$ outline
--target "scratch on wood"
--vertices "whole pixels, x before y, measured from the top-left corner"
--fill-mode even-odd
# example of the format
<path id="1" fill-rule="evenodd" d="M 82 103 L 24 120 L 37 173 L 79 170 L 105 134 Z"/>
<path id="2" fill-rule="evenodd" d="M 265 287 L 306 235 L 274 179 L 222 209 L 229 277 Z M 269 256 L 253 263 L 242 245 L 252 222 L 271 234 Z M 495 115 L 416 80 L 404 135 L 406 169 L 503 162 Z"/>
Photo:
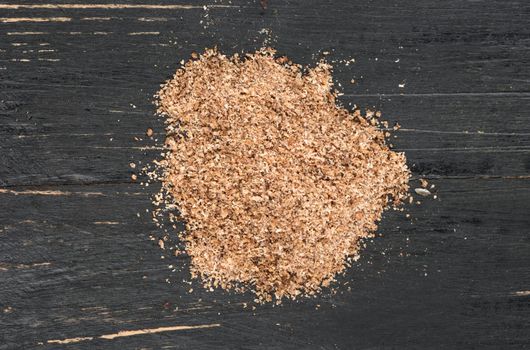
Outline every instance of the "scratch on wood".
<path id="1" fill-rule="evenodd" d="M 498 96 L 509 97 L 513 96 L 517 97 L 522 96 L 526 96 L 530 95 L 530 92 L 457 92 L 453 93 L 401 93 L 397 94 L 393 93 L 386 93 L 364 94 L 345 94 L 342 96 L 349 97 L 452 97 L 473 96 L 477 97 L 492 96 L 500 97 Z"/>
<path id="2" fill-rule="evenodd" d="M 203 9 L 204 5 L 174 4 L 170 5 L 154 4 L 92 4 L 86 3 L 84 4 L 0 4 L 0 9 L 9 9 L 13 10 L 22 9 L 178 9 L 182 10 L 193 9 Z M 224 5 L 216 4 L 214 5 L 209 5 L 208 8 L 233 8 L 239 6 L 229 5 Z"/>
<path id="3" fill-rule="evenodd" d="M 12 269 L 28 269 L 36 267 L 48 266 L 52 264 L 50 262 L 46 262 L 29 264 L 16 264 L 4 263 L 0 262 L 0 271 L 6 271 Z"/>
<path id="4" fill-rule="evenodd" d="M 205 305 L 203 306 L 191 307 L 183 309 L 179 309 L 179 311 L 199 311 L 213 308 L 213 306 L 209 306 Z"/>
<path id="5" fill-rule="evenodd" d="M 530 296 L 530 290 L 527 290 L 523 291 L 516 291 L 514 294 L 517 296 Z"/>
<path id="6" fill-rule="evenodd" d="M 161 33 L 159 32 L 131 32 L 127 34 L 133 36 L 138 35 L 158 35 Z"/>
<path id="7" fill-rule="evenodd" d="M 75 343 L 88 340 L 92 340 L 95 338 L 91 337 L 79 337 L 75 338 L 70 338 L 62 340 L 48 340 L 47 343 L 52 344 L 64 344 Z"/>
<path id="8" fill-rule="evenodd" d="M 66 136 L 78 137 L 95 136 L 111 136 L 116 134 L 112 133 L 108 132 L 110 133 L 67 133 L 45 134 L 23 135 L 18 135 L 14 136 L 18 139 L 33 138 L 45 138 L 49 137 Z M 44 51 L 47 52 L 52 52 L 55 50 L 38 50 L 38 52 Z M 130 135 L 135 135 L 138 133 L 127 133 Z"/>
<path id="9" fill-rule="evenodd" d="M 112 17 L 84 17 L 80 19 L 82 20 L 89 21 L 107 21 L 112 19 Z"/>
<path id="10" fill-rule="evenodd" d="M 77 195 L 86 197 L 93 196 L 104 196 L 103 192 L 72 192 L 68 191 L 46 190 L 30 190 L 18 191 L 7 189 L 0 189 L 0 194 L 24 195 L 34 195 L 57 196 L 66 196 Z"/>
<path id="11" fill-rule="evenodd" d="M 117 225 L 121 224 L 120 222 L 112 221 L 95 221 L 94 224 L 99 225 Z"/>
<path id="12" fill-rule="evenodd" d="M 107 310 L 107 308 L 106 307 L 98 306 L 92 306 L 88 307 L 84 307 L 80 309 L 83 311 L 87 311 L 98 310 Z"/>
<path id="13" fill-rule="evenodd" d="M 448 131 L 434 130 L 418 129 L 404 128 L 400 128 L 399 131 L 402 132 L 414 132 L 423 133 L 446 134 L 457 134 L 472 135 L 495 136 L 530 136 L 530 133 L 509 133 L 504 132 L 500 133 L 496 132 L 492 132 L 470 131 Z M 385 129 L 388 130 L 393 130 L 391 129 Z"/>
<path id="14" fill-rule="evenodd" d="M 72 20 L 72 18 L 68 17 L 15 17 L 2 17 L 1 19 L 0 17 L 0 22 L 5 23 L 27 22 L 68 22 Z"/>
<path id="15" fill-rule="evenodd" d="M 110 340 L 121 337 L 125 337 L 144 334 L 151 334 L 165 332 L 183 330 L 187 330 L 208 328 L 219 327 L 221 324 L 206 324 L 208 325 L 184 326 L 178 326 L 162 327 L 151 329 L 145 329 L 125 331 L 121 331 L 117 333 L 99 336 L 103 339 L 108 339 Z"/>
<path id="16" fill-rule="evenodd" d="M 108 146 L 109 147 L 103 146 L 90 146 L 87 148 L 100 149 L 127 149 L 146 150 L 164 150 L 167 148 L 163 147 L 151 146 L 139 147 L 131 146 L 133 147 L 120 146 L 116 146 L 112 147 Z"/>
<path id="17" fill-rule="evenodd" d="M 8 32 L 7 35 L 39 35 L 48 34 L 48 32 L 27 31 L 25 32 Z"/>
<path id="18" fill-rule="evenodd" d="M 131 330 L 119 331 L 118 333 L 106 334 L 94 337 L 79 337 L 62 339 L 54 340 L 47 340 L 46 342 L 49 344 L 66 344 L 75 343 L 83 341 L 92 340 L 96 338 L 101 339 L 112 340 L 116 338 L 133 336 L 138 335 L 151 334 L 174 331 L 200 329 L 218 327 L 222 325 L 218 324 L 207 324 L 205 325 L 183 326 L 182 325 L 178 326 L 163 327 L 148 329 Z"/>
<path id="19" fill-rule="evenodd" d="M 147 22 L 165 21 L 168 21 L 168 18 L 162 17 L 141 17 L 137 19 L 138 21 Z"/>
<path id="20" fill-rule="evenodd" d="M 412 148 L 394 149 L 397 151 L 443 151 L 450 152 L 448 151 L 461 152 L 473 151 L 480 152 L 526 152 L 530 151 L 530 149 L 523 146 L 505 146 L 503 147 L 488 146 L 484 147 L 458 147 L 436 148 Z"/>

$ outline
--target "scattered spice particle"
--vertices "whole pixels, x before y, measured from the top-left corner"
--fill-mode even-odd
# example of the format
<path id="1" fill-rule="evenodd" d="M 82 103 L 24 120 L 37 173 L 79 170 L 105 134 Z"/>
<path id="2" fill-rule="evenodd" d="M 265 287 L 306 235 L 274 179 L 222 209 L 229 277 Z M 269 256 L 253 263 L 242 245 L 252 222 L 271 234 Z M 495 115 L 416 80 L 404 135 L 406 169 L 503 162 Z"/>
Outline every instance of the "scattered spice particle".
<path id="1" fill-rule="evenodd" d="M 426 188 L 428 185 L 428 181 L 422 178 L 420 180 L 421 187 Z"/>
<path id="2" fill-rule="evenodd" d="M 357 257 L 364 238 L 372 237 L 384 209 L 390 205 L 396 207 L 406 199 L 410 174 L 404 154 L 392 151 L 385 143 L 385 135 L 371 111 L 364 117 L 358 109 L 352 113 L 336 104 L 337 91 L 333 89 L 330 65 L 322 62 L 307 70 L 283 58 L 275 58 L 275 50 L 263 49 L 255 53 L 228 57 L 215 50 L 207 50 L 195 60 L 187 61 L 162 88 L 157 95 L 158 112 L 166 118 L 166 151 L 157 163 L 161 171 L 163 203 L 167 208 L 178 208 L 180 214 L 171 216 L 174 220 L 186 220 L 186 231 L 180 234 L 191 261 L 190 267 L 193 278 L 201 278 L 206 289 L 219 287 L 239 291 L 251 290 L 255 293 L 257 302 L 280 301 L 286 297 L 312 296 L 329 286 L 346 267 L 348 257 Z"/>
<path id="3" fill-rule="evenodd" d="M 132 181 L 136 181 L 137 179 L 137 175 L 135 174 L 131 174 L 131 179 Z"/>
<path id="4" fill-rule="evenodd" d="M 424 196 L 428 196 L 431 195 L 431 192 L 428 190 L 424 188 L 415 188 L 414 192 L 415 191 L 418 195 Z"/>
<path id="5" fill-rule="evenodd" d="M 148 128 L 146 131 L 146 135 L 149 137 L 151 137 L 153 134 L 153 130 L 152 128 Z"/>

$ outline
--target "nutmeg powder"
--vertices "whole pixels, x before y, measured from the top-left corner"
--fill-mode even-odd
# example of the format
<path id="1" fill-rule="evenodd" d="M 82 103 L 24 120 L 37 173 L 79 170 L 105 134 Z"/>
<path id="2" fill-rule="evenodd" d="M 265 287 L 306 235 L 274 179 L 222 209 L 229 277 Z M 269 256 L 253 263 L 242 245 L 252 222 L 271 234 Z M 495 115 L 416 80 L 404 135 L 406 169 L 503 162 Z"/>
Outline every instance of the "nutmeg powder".
<path id="1" fill-rule="evenodd" d="M 166 154 L 160 163 L 163 173 L 161 177 L 166 205 L 178 207 L 180 214 L 176 219 L 186 221 L 186 230 L 181 236 L 191 260 L 192 275 L 201 279 L 207 288 L 220 287 L 225 289 L 252 290 L 260 302 L 312 295 L 329 286 L 337 274 L 344 270 L 349 259 L 358 257 L 360 240 L 373 234 L 385 208 L 398 205 L 407 196 L 409 173 L 404 154 L 391 151 L 385 142 L 385 132 L 380 129 L 372 113 L 364 117 L 357 111 L 352 113 L 336 104 L 336 94 L 332 85 L 331 67 L 321 61 L 316 67 L 304 69 L 292 63 L 285 57 L 276 57 L 273 49 L 263 49 L 255 53 L 228 57 L 215 50 L 207 50 L 201 55 L 196 54 L 162 87 L 157 96 L 158 112 L 166 118 Z"/>

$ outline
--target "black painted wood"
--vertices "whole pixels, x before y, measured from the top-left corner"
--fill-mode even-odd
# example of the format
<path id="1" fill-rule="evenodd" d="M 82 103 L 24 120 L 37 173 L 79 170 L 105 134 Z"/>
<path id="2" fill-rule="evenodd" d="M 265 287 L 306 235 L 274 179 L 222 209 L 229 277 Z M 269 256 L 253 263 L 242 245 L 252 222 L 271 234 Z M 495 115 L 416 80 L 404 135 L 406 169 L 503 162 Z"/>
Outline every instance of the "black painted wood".
<path id="1" fill-rule="evenodd" d="M 143 349 L 448 349 L 522 349 L 530 346 L 530 241 L 529 230 L 530 110 L 530 5 L 524 1 L 314 1 L 270 1 L 264 14 L 258 1 L 157 1 L 161 5 L 192 4 L 198 8 L 73 8 L 72 4 L 89 4 L 83 1 L 54 1 L 50 8 L 12 8 L 4 4 L 45 4 L 45 2 L 5 1 L 0 6 L 0 306 L 0 349 L 110 348 Z M 216 45 L 228 53 L 257 49 L 266 41 L 301 64 L 313 64 L 322 51 L 330 51 L 329 60 L 356 59 L 352 65 L 336 64 L 335 77 L 344 92 L 342 104 L 381 109 L 386 119 L 402 125 L 393 142 L 396 149 L 405 151 L 414 174 L 413 188 L 419 176 L 430 178 L 437 196 L 407 207 L 406 212 L 387 212 L 376 239 L 367 243 L 360 261 L 342 277 L 336 292 L 279 306 L 250 307 L 252 297 L 219 291 L 207 292 L 188 280 L 186 257 L 174 258 L 169 250 L 161 251 L 156 242 L 164 233 L 149 220 L 150 198 L 157 186 L 143 187 L 130 181 L 130 162 L 146 165 L 160 153 L 164 125 L 153 116 L 152 95 L 192 51 Z M 217 327 L 128 336 L 109 340 L 96 337 L 125 330 L 152 329 L 166 326 L 221 324 Z M 66 22 L 23 22 L 23 18 L 67 17 Z M 56 344 L 47 341 L 91 336 L 93 340 Z M 146 139 L 143 131 L 150 126 L 156 131 L 153 139 Z M 120 1 L 121 4 L 154 4 L 140 1 Z M 203 5 L 230 5 L 203 9 Z"/>

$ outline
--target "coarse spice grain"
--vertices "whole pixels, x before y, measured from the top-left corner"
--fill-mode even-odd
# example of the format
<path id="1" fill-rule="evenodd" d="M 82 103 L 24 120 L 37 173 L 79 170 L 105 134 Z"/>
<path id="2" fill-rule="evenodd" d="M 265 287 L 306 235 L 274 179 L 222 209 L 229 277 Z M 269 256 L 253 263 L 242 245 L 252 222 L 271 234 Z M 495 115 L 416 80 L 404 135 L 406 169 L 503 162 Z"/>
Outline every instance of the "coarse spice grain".
<path id="1" fill-rule="evenodd" d="M 161 89 L 157 96 L 158 112 L 166 118 L 166 154 L 159 163 L 165 205 L 178 208 L 180 214 L 173 219 L 186 221 L 186 230 L 180 237 L 191 260 L 191 276 L 201 278 L 206 288 L 219 287 L 240 291 L 252 290 L 260 302 L 314 295 L 330 284 L 358 254 L 361 239 L 372 236 L 385 208 L 398 205 L 407 197 L 409 173 L 404 154 L 390 151 L 373 111 L 362 117 L 359 111 L 350 112 L 336 104 L 337 91 L 333 90 L 331 67 L 323 62 L 305 69 L 283 57 L 275 58 L 275 51 L 268 48 L 252 54 L 226 56 L 214 49 L 210 49 L 188 61 Z"/>

